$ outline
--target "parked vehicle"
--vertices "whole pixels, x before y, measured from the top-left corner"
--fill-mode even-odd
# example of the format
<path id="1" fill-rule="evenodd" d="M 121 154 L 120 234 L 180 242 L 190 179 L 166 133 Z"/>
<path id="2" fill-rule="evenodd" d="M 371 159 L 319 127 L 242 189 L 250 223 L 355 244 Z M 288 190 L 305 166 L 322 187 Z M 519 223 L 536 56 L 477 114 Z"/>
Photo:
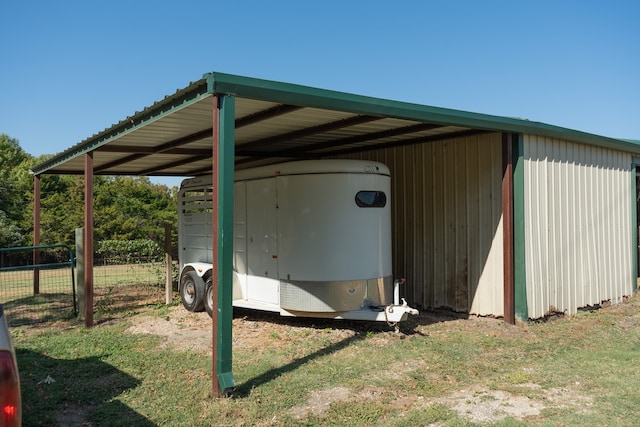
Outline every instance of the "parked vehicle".
<path id="1" fill-rule="evenodd" d="M 0 426 L 4 427 L 21 426 L 22 413 L 20 383 L 17 361 L 3 306 L 0 304 Z"/>
<path id="2" fill-rule="evenodd" d="M 233 306 L 278 312 L 284 316 L 297 316 L 398 322 L 417 312 L 400 299 L 401 280 L 394 281 L 392 276 L 391 239 L 390 175 L 388 167 L 380 163 L 350 160 L 320 160 L 291 162 L 238 171 L 235 175 L 233 297 Z M 211 314 L 212 200 L 211 176 L 203 176 L 184 180 L 179 193 L 179 251 L 180 269 L 179 290 L 184 307 L 191 311 L 206 309 Z"/>

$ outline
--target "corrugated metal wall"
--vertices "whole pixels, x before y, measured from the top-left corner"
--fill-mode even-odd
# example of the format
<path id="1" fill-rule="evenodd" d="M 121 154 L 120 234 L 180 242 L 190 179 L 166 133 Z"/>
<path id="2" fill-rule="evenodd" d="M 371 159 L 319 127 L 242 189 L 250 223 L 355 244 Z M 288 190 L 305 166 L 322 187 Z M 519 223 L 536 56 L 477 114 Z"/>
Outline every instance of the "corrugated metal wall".
<path id="1" fill-rule="evenodd" d="M 407 298 L 410 303 L 429 308 L 444 307 L 473 314 L 502 316 L 503 312 L 503 250 L 501 193 L 502 171 L 502 146 L 500 134 L 482 135 L 362 153 L 348 157 L 384 162 L 391 170 L 392 178 L 394 276 L 407 278 Z"/>
<path id="2" fill-rule="evenodd" d="M 530 318 L 538 318 L 550 312 L 574 312 L 580 307 L 598 304 L 605 301 L 619 302 L 623 296 L 631 294 L 633 284 L 632 199 L 632 157 L 624 153 L 551 139 L 524 135 L 525 227 L 527 300 Z"/>

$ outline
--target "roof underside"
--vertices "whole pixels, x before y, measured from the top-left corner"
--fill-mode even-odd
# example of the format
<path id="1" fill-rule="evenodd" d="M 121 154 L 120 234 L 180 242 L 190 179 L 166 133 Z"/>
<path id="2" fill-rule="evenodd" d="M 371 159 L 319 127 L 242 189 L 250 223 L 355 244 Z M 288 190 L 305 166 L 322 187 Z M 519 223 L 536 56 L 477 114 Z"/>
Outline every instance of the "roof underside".
<path id="1" fill-rule="evenodd" d="M 321 159 L 361 151 L 427 142 L 488 132 L 528 133 L 617 149 L 640 154 L 639 145 L 633 142 L 618 140 L 524 120 L 478 114 L 366 97 L 289 84 L 209 72 L 200 80 L 61 153 L 32 169 L 33 174 L 84 174 L 84 153 L 93 152 L 94 173 L 102 175 L 193 176 L 211 172 L 214 94 L 235 96 L 235 161 L 237 169 L 297 159 Z"/>

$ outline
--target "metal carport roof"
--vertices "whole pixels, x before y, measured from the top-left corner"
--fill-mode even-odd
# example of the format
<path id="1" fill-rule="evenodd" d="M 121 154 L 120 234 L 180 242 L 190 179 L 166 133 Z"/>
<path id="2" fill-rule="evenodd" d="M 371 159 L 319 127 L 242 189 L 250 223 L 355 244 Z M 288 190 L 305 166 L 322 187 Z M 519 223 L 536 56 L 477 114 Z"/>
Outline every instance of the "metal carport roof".
<path id="1" fill-rule="evenodd" d="M 94 152 L 94 174 L 107 175 L 179 176 L 192 176 L 211 172 L 213 95 L 218 94 L 235 97 L 235 169 L 295 159 L 328 158 L 347 153 L 423 142 L 486 132 L 526 133 L 560 138 L 571 141 L 619 149 L 640 154 L 640 146 L 630 141 L 608 138 L 532 121 L 467 112 L 374 98 L 290 84 L 212 72 L 173 94 L 32 168 L 33 174 L 84 174 L 83 153 Z"/>
<path id="2" fill-rule="evenodd" d="M 43 174 L 85 174 L 85 205 L 84 266 L 86 325 L 91 326 L 93 301 L 93 203 L 92 179 L 94 174 L 111 175 L 184 176 L 212 174 L 214 186 L 212 280 L 219 288 L 214 294 L 213 353 L 215 372 L 213 376 L 214 394 L 227 392 L 235 386 L 231 368 L 231 356 L 233 212 L 233 172 L 237 169 L 294 159 L 329 158 L 349 153 L 420 143 L 487 132 L 502 132 L 504 149 L 512 147 L 512 134 L 534 134 L 640 154 L 640 146 L 634 142 L 608 138 L 531 121 L 425 106 L 219 73 L 208 73 L 194 83 L 34 167 L 34 246 L 39 245 L 39 177 Z M 513 242 L 513 177 L 510 152 L 507 152 L 503 182 L 503 214 L 507 216 L 504 227 L 505 241 Z M 513 308 L 514 265 L 518 250 L 505 249 L 505 271 L 505 291 L 505 304 Z"/>

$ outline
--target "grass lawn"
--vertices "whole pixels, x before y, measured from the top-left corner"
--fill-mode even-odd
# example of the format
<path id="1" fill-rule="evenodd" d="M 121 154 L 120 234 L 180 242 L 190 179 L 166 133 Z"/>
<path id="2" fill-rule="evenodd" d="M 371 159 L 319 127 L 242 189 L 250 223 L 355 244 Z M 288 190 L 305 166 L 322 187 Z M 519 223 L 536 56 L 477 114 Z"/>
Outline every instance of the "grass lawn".
<path id="1" fill-rule="evenodd" d="M 233 396 L 217 399 L 211 396 L 210 320 L 205 313 L 188 313 L 180 306 L 156 306 L 120 314 L 117 320 L 97 319 L 99 325 L 87 330 L 77 320 L 12 329 L 21 375 L 25 426 L 47 425 L 140 426 L 170 425 L 175 426 L 409 426 L 638 425 L 640 372 L 636 364 L 640 359 L 640 297 L 621 304 L 539 323 L 511 326 L 495 319 L 458 317 L 447 313 L 425 313 L 403 324 L 401 336 L 382 324 L 287 318 L 241 311 L 234 316 L 233 370 L 237 386 Z"/>

